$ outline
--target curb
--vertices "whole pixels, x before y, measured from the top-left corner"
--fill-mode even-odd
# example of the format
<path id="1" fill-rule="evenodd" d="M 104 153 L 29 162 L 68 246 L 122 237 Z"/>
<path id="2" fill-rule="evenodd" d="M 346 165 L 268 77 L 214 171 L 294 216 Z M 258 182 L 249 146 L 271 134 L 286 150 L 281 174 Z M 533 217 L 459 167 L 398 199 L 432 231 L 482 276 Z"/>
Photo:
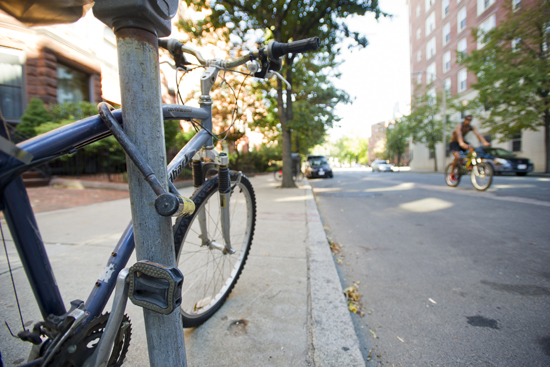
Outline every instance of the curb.
<path id="1" fill-rule="evenodd" d="M 315 367 L 334 366 L 366 366 L 361 352 L 359 340 L 355 330 L 328 242 L 311 186 L 308 186 L 306 204 L 308 235 L 308 275 L 310 298 L 311 322 L 310 326 L 313 349 L 313 359 Z"/>

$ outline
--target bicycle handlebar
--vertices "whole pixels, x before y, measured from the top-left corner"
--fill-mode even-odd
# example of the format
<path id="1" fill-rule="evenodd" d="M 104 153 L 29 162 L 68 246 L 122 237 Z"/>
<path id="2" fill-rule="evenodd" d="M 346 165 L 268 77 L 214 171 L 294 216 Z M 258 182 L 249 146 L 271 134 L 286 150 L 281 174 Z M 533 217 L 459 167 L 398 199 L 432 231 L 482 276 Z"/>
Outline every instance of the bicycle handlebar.
<path id="1" fill-rule="evenodd" d="M 317 50 L 320 46 L 320 41 L 319 37 L 312 37 L 312 38 L 296 41 L 289 43 L 281 43 L 273 41 L 268 45 L 268 56 L 272 59 L 277 59 L 280 57 L 290 53 L 304 53 L 304 52 Z"/>
<path id="2" fill-rule="evenodd" d="M 202 66 L 217 66 L 223 69 L 233 68 L 244 64 L 250 60 L 262 57 L 265 53 L 263 48 L 257 51 L 248 53 L 248 54 L 236 59 L 224 61 L 217 59 L 205 60 L 198 51 L 186 46 L 174 39 L 158 39 L 159 46 L 168 50 L 173 56 L 180 56 L 184 66 L 187 62 L 183 56 L 183 52 L 194 56 Z M 279 57 L 291 53 L 302 53 L 318 49 L 320 45 L 320 40 L 317 36 L 312 38 L 296 41 L 289 43 L 270 42 L 267 48 L 267 56 L 274 61 L 278 61 Z M 175 64 L 178 65 L 178 59 Z"/>

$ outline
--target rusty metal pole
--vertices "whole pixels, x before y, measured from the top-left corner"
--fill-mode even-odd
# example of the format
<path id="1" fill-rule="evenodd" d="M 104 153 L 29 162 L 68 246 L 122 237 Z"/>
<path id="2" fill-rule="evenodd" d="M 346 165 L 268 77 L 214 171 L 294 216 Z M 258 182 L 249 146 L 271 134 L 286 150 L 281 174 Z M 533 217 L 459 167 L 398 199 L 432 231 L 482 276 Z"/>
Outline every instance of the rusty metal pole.
<path id="1" fill-rule="evenodd" d="M 158 47 L 156 35 L 147 30 L 129 27 L 116 30 L 122 101 L 122 111 L 125 133 L 140 150 L 142 155 L 150 166 L 163 186 L 168 192 L 163 119 L 162 118 Z M 172 267 L 176 267 L 171 220 L 169 217 L 162 217 L 156 212 L 154 204 L 156 196 L 132 162 L 128 160 L 128 172 L 132 217 L 135 235 L 137 260 L 148 260 Z M 163 315 L 144 308 L 144 318 L 147 336 L 150 366 L 164 367 L 186 366 L 186 359 L 181 316 L 178 310 L 169 315 Z"/>

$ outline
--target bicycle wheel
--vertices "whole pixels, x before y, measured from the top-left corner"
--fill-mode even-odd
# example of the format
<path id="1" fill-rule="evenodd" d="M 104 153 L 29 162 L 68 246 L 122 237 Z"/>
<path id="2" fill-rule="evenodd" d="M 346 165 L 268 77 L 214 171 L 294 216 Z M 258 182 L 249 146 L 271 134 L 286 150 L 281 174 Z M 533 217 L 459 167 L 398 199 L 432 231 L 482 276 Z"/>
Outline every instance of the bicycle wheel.
<path id="1" fill-rule="evenodd" d="M 304 175 L 303 172 L 298 172 L 297 175 L 293 176 L 294 181 L 296 182 L 300 182 L 304 179 Z"/>
<path id="2" fill-rule="evenodd" d="M 281 181 L 282 179 L 282 170 L 277 170 L 275 171 L 274 172 L 274 177 L 276 181 Z"/>
<path id="3" fill-rule="evenodd" d="M 247 177 L 242 174 L 240 182 L 235 188 L 230 199 L 231 246 L 236 251 L 232 254 L 225 254 L 212 243 L 224 246 L 225 242 L 222 235 L 221 222 L 220 199 L 218 183 L 218 176 L 214 176 L 197 189 L 191 198 L 197 207 L 195 211 L 191 216 L 179 218 L 174 227 L 175 250 L 178 266 L 184 276 L 182 295 L 181 313 L 184 327 L 195 327 L 200 325 L 210 318 L 223 304 L 231 292 L 241 273 L 249 253 L 254 231 L 256 210 L 255 195 L 251 184 Z M 206 230 L 209 242 L 204 244 L 202 240 L 201 224 L 199 219 L 201 210 L 204 214 Z M 233 184 L 236 176 L 233 172 L 231 176 Z"/>
<path id="4" fill-rule="evenodd" d="M 446 167 L 445 176 L 445 180 L 448 185 L 452 187 L 457 187 L 460 182 L 461 179 L 460 168 L 459 166 L 455 167 L 454 177 L 451 176 L 451 173 L 452 163 Z"/>
<path id="5" fill-rule="evenodd" d="M 472 168 L 471 176 L 471 180 L 474 187 L 475 188 L 480 191 L 483 191 L 489 188 L 492 182 L 493 177 L 493 173 L 492 169 L 488 164 L 484 163 L 479 163 Z"/>

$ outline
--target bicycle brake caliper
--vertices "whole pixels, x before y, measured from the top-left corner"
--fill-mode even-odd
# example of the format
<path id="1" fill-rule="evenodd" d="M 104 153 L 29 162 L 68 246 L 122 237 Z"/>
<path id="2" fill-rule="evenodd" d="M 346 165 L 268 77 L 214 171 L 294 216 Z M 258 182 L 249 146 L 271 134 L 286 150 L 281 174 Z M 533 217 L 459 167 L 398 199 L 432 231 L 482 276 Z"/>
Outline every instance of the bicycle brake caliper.
<path id="1" fill-rule="evenodd" d="M 163 314 L 167 315 L 171 313 L 181 305 L 182 297 L 182 292 L 183 276 L 181 272 L 178 268 L 171 268 L 146 260 L 139 261 L 130 268 L 128 276 L 129 282 L 129 298 L 135 305 Z"/>

